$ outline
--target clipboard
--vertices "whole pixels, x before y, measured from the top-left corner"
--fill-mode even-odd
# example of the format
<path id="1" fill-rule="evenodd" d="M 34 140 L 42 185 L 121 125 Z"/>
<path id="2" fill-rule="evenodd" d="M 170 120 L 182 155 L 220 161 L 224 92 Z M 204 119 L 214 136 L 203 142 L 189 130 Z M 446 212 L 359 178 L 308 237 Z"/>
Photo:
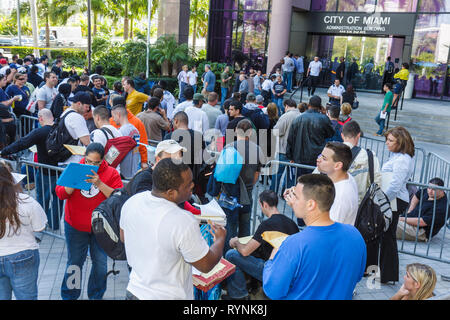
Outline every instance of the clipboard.
<path id="1" fill-rule="evenodd" d="M 58 179 L 57 181 L 57 185 L 83 190 L 89 191 L 91 189 L 92 183 L 88 183 L 83 180 L 90 179 L 85 175 L 92 175 L 91 169 L 95 172 L 97 172 L 99 167 L 90 165 L 75 163 L 69 163 L 69 164 Z"/>

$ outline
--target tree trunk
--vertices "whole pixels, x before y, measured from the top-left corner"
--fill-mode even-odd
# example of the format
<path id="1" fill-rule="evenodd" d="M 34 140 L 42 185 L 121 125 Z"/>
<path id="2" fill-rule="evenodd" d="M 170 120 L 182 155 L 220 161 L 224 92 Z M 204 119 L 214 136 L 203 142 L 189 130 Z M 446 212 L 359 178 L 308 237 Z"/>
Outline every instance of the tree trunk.
<path id="1" fill-rule="evenodd" d="M 196 41 L 197 25 L 197 21 L 195 18 L 194 22 L 193 33 L 193 48 L 195 51 Z"/>
<path id="2" fill-rule="evenodd" d="M 32 27 L 33 43 L 33 47 L 35 47 L 35 48 L 39 46 L 38 41 L 38 34 L 39 32 L 37 20 L 37 11 L 36 4 L 35 0 L 29 0 L 30 4 L 31 22 Z M 34 49 L 34 54 L 36 57 L 41 55 L 40 54 L 38 49 Z"/>
<path id="3" fill-rule="evenodd" d="M 50 48 L 50 31 L 49 20 L 49 16 L 47 13 L 46 18 L 46 24 L 45 28 L 46 28 L 45 32 L 46 42 L 46 47 L 49 48 Z M 46 50 L 46 54 L 51 60 L 51 50 Z"/>
<path id="4" fill-rule="evenodd" d="M 133 38 L 133 19 L 134 21 L 133 17 L 131 17 L 130 22 L 130 35 L 129 37 L 131 41 Z"/>
<path id="5" fill-rule="evenodd" d="M 97 14 L 98 16 L 97 12 L 94 11 L 93 18 L 93 36 L 95 37 L 97 33 Z"/>
<path id="6" fill-rule="evenodd" d="M 124 25 L 124 31 L 123 36 L 125 41 L 126 40 L 128 39 L 129 32 L 129 28 L 128 11 L 128 1 L 126 1 L 125 4 Z"/>

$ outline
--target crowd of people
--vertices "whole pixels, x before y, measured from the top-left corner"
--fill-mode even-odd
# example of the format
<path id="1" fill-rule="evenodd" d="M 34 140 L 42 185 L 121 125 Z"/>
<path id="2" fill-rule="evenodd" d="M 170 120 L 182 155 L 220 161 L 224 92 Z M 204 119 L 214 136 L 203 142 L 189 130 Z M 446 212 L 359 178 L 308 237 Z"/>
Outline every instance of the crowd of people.
<path id="1" fill-rule="evenodd" d="M 397 239 L 406 236 L 413 240 L 419 228 L 419 240 L 428 241 L 444 226 L 447 201 L 444 191 L 428 188 L 426 200 L 424 190 L 418 190 L 411 199 L 406 185 L 414 171 L 414 143 L 408 131 L 402 127 L 393 128 L 384 133 L 391 156 L 382 167 L 371 151 L 357 147 L 363 131 L 350 115 L 356 95 L 350 85 L 345 90 L 338 76 L 328 92 L 330 100 L 324 107 L 320 97 L 314 94 L 320 63 L 317 58 L 304 69 L 302 57 L 287 54 L 269 77 L 254 69 L 234 76 L 226 66 L 220 77 L 220 95 L 215 91 L 216 77 L 208 64 L 200 78 L 195 66 L 183 66 L 178 76 L 180 95 L 175 99 L 164 79 L 147 89 L 145 81 L 125 76 L 109 88 L 100 66 L 91 74 L 62 71 L 63 60 L 59 57 L 50 68 L 48 57 L 14 57 L 12 64 L 0 57 L 0 77 L 1 157 L 9 157 L 32 146 L 37 145 L 36 163 L 63 168 L 72 162 L 97 166 L 98 170 L 84 177 L 91 186 L 89 191 L 57 185 L 55 172 L 50 167 L 36 172 L 36 200 L 24 194 L 5 163 L 0 164 L 0 256 L 0 299 L 10 299 L 13 291 L 16 299 L 36 299 L 39 264 L 38 245 L 32 233 L 46 229 L 59 230 L 63 220 L 68 259 L 61 288 L 61 297 L 68 300 L 79 299 L 81 288 L 68 284 L 75 266 L 81 271 L 89 249 L 92 265 L 88 283 L 88 299 L 101 299 L 106 291 L 107 256 L 92 231 L 92 213 L 100 205 L 112 197 L 119 188 L 128 196 L 120 210 L 120 238 L 124 245 L 130 271 L 126 299 L 193 299 L 192 268 L 208 274 L 223 256 L 236 266 L 236 271 L 222 284 L 226 292 L 221 299 L 249 299 L 248 277 L 260 283 L 269 299 L 351 299 L 356 285 L 368 272 L 370 266 L 379 266 L 382 283 L 399 281 Z M 355 226 L 359 207 L 372 183 L 369 159 L 373 159 L 374 182 L 380 185 L 382 175 L 389 174 L 391 179 L 385 195 L 393 204 L 391 222 L 377 241 L 367 242 Z M 425 299 L 430 297 L 436 283 L 434 271 L 427 266 L 412 265 L 407 268 L 405 283 L 393 299 Z M 209 223 L 215 241 L 209 247 L 200 231 L 197 215 L 202 212 L 193 205 L 194 201 L 205 203 L 215 197 L 226 215 L 226 226 Z M 250 229 L 254 189 L 263 169 L 272 160 L 283 161 L 270 174 L 270 188 L 257 195 L 257 204 L 265 217 L 252 236 Z M 284 95 L 303 82 L 305 77 L 310 79 L 310 102 L 298 104 Z M 22 138 L 16 139 L 16 120 L 22 115 L 37 115 L 39 124 L 35 129 L 24 127 Z M 267 231 L 277 231 L 290 235 L 279 248 L 273 248 L 261 235 Z M 298 221 L 294 221 L 278 211 L 279 193 L 292 209 Z M 84 155 L 71 154 L 61 145 L 59 149 L 54 146 L 62 143 L 86 147 Z M 155 142 L 154 160 L 150 161 L 149 140 Z M 14 272 L 9 266 L 21 261 L 21 272 Z M 433 178 L 429 185 L 444 186 L 442 179 Z M 301 164 L 317 168 L 291 167 L 289 163 Z M 56 131 L 64 141 L 50 140 Z M 243 245 L 239 239 L 248 236 L 252 239 Z M 383 111 L 388 112 L 389 102 L 383 102 Z M 224 171 L 216 163 L 227 164 Z M 433 212 L 433 202 L 439 203 Z M 64 200 L 64 218 L 61 209 Z"/>

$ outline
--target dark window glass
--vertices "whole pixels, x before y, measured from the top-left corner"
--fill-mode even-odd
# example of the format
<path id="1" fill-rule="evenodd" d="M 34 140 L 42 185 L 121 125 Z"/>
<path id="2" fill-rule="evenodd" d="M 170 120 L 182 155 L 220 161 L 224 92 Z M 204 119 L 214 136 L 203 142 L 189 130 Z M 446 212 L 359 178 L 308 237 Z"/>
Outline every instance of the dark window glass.
<path id="1" fill-rule="evenodd" d="M 339 7 L 338 11 L 363 12 L 374 12 L 375 8 L 376 0 L 340 0 L 339 3 Z"/>
<path id="2" fill-rule="evenodd" d="M 311 10 L 316 11 L 336 11 L 337 4 L 337 0 L 313 0 L 311 6 Z"/>
<path id="3" fill-rule="evenodd" d="M 268 10 L 269 8 L 269 0 L 240 0 L 240 2 L 242 10 Z"/>
<path id="4" fill-rule="evenodd" d="M 417 6 L 417 1 L 419 0 L 378 0 L 377 2 L 376 11 L 381 12 L 416 12 Z M 429 1 L 431 0 L 427 0 L 425 1 Z"/>
<path id="5" fill-rule="evenodd" d="M 419 8 L 419 12 L 450 12 L 450 0 L 420 0 Z"/>

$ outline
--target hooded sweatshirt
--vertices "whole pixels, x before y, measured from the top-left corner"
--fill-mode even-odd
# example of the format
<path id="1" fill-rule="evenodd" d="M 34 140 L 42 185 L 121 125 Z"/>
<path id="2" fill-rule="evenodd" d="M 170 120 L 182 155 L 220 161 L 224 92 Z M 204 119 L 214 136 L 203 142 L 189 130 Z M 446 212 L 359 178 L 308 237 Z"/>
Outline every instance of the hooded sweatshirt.
<path id="1" fill-rule="evenodd" d="M 102 202 L 107 198 L 99 189 L 92 185 L 91 189 L 88 191 L 77 189 L 70 195 L 65 191 L 65 187 L 61 186 L 56 186 L 55 191 L 59 199 L 66 200 L 65 211 L 65 221 L 71 226 L 77 230 L 83 232 L 91 232 L 91 219 L 93 210 Z M 103 160 L 97 172 L 102 182 L 113 189 L 122 188 L 123 184 L 119 174 L 115 168 L 109 166 L 107 162 Z M 84 157 L 80 162 L 82 164 L 86 163 Z"/>

